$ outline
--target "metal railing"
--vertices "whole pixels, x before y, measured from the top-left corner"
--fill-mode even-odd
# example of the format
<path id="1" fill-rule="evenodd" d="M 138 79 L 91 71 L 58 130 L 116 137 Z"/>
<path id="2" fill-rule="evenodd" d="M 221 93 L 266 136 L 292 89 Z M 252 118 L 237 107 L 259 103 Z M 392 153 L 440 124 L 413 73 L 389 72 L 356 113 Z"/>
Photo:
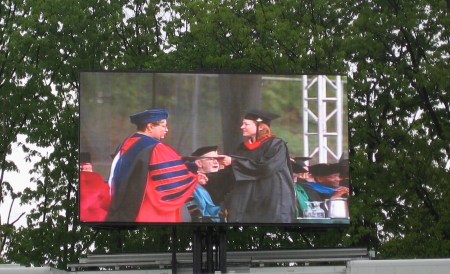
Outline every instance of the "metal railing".
<path id="1" fill-rule="evenodd" d="M 365 259 L 370 259 L 368 248 L 331 248 L 329 249 L 276 250 L 228 251 L 226 255 L 227 259 L 227 265 L 233 265 L 250 266 L 257 265 L 262 266 L 266 263 L 302 263 L 306 265 L 313 262 L 344 262 L 352 260 Z M 107 270 L 110 269 L 118 270 L 124 267 L 128 269 L 136 268 L 149 267 L 170 268 L 172 265 L 172 253 L 127 253 L 125 254 L 92 254 L 80 259 L 78 263 L 68 264 L 67 268 L 71 271 L 94 268 Z M 177 265 L 188 266 L 192 266 L 193 256 L 193 252 L 178 252 L 176 256 Z"/>

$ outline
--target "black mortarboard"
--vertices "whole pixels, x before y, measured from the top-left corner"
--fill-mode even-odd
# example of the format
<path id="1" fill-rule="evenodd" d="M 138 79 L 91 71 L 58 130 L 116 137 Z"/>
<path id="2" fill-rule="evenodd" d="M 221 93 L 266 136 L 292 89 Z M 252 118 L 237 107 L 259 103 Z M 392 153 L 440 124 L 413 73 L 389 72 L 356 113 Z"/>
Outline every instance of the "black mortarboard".
<path id="1" fill-rule="evenodd" d="M 142 112 L 131 115 L 130 118 L 131 123 L 138 125 L 148 124 L 149 123 L 154 122 L 158 122 L 160 121 L 168 118 L 168 111 L 164 109 L 154 109 L 152 110 L 146 110 Z"/>
<path id="2" fill-rule="evenodd" d="M 309 167 L 309 172 L 314 176 L 328 176 L 332 174 L 339 173 L 340 173 L 340 165 L 336 163 L 331 164 L 321 163 L 319 164 L 313 165 Z"/>
<path id="3" fill-rule="evenodd" d="M 244 115 L 244 119 L 253 120 L 253 121 L 265 123 L 265 124 L 270 125 L 271 120 L 273 120 L 281 116 L 268 112 L 267 112 L 260 110 L 250 110 Z"/>
<path id="4" fill-rule="evenodd" d="M 199 148 L 192 153 L 191 156 L 195 156 L 198 157 L 210 152 L 219 150 L 218 149 L 218 146 L 204 146 Z"/>
<path id="5" fill-rule="evenodd" d="M 308 171 L 308 170 L 304 168 L 306 166 L 305 161 L 311 160 L 313 158 L 309 157 L 294 157 L 292 163 L 292 168 L 294 173 L 307 173 Z"/>
<path id="6" fill-rule="evenodd" d="M 90 153 L 88 152 L 81 152 L 80 155 L 80 163 L 90 163 L 91 161 Z"/>

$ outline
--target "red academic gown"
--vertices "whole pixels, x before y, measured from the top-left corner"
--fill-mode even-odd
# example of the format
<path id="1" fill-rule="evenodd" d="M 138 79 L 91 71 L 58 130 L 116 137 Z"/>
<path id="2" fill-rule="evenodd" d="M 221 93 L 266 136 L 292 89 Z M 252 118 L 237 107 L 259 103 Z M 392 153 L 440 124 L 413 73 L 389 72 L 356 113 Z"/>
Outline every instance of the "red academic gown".
<path id="1" fill-rule="evenodd" d="M 122 144 L 116 157 L 119 157 L 112 169 L 113 171 L 111 181 L 113 193 L 108 221 L 115 222 L 168 223 L 183 222 L 182 209 L 186 202 L 193 194 L 198 184 L 198 175 L 189 172 L 181 157 L 175 150 L 153 138 L 141 134 L 135 133 Z"/>
<path id="2" fill-rule="evenodd" d="M 100 174 L 92 172 L 81 171 L 80 176 L 80 218 L 81 222 L 101 222 L 105 221 L 108 211 L 110 203 L 110 190 L 109 185 L 105 182 Z"/>

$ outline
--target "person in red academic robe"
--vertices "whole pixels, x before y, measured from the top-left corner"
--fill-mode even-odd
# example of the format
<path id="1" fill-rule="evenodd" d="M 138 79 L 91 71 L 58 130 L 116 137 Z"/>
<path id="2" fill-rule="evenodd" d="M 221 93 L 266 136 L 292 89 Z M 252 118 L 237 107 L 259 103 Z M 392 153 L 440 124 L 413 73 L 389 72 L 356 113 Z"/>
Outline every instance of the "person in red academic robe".
<path id="1" fill-rule="evenodd" d="M 182 211 L 186 202 L 193 194 L 199 183 L 206 184 L 207 176 L 200 174 L 195 174 L 189 171 L 181 157 L 173 148 L 161 142 L 164 138 L 168 131 L 167 124 L 168 114 L 167 110 L 159 109 L 142 111 L 130 117 L 131 122 L 137 126 L 137 132 L 133 134 L 122 143 L 114 157 L 109 180 L 112 192 L 112 199 L 107 221 L 118 223 L 176 223 L 184 221 Z"/>
<path id="2" fill-rule="evenodd" d="M 101 175 L 93 171 L 89 153 L 80 153 L 80 196 L 79 194 L 80 201 L 80 222 L 104 222 L 108 213 L 110 202 L 110 188 Z"/>

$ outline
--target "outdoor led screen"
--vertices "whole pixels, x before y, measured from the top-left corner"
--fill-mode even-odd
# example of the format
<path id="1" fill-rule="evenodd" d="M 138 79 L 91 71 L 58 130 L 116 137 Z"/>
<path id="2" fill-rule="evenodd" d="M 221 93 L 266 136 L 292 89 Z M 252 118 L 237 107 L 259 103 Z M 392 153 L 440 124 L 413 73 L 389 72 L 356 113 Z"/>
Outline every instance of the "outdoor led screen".
<path id="1" fill-rule="evenodd" d="M 349 204 L 350 200 L 346 76 L 340 75 L 291 75 L 255 74 L 187 73 L 86 71 L 80 73 L 80 145 L 79 217 L 81 222 L 90 225 L 148 225 L 181 224 L 311 226 L 344 225 L 350 223 Z"/>

